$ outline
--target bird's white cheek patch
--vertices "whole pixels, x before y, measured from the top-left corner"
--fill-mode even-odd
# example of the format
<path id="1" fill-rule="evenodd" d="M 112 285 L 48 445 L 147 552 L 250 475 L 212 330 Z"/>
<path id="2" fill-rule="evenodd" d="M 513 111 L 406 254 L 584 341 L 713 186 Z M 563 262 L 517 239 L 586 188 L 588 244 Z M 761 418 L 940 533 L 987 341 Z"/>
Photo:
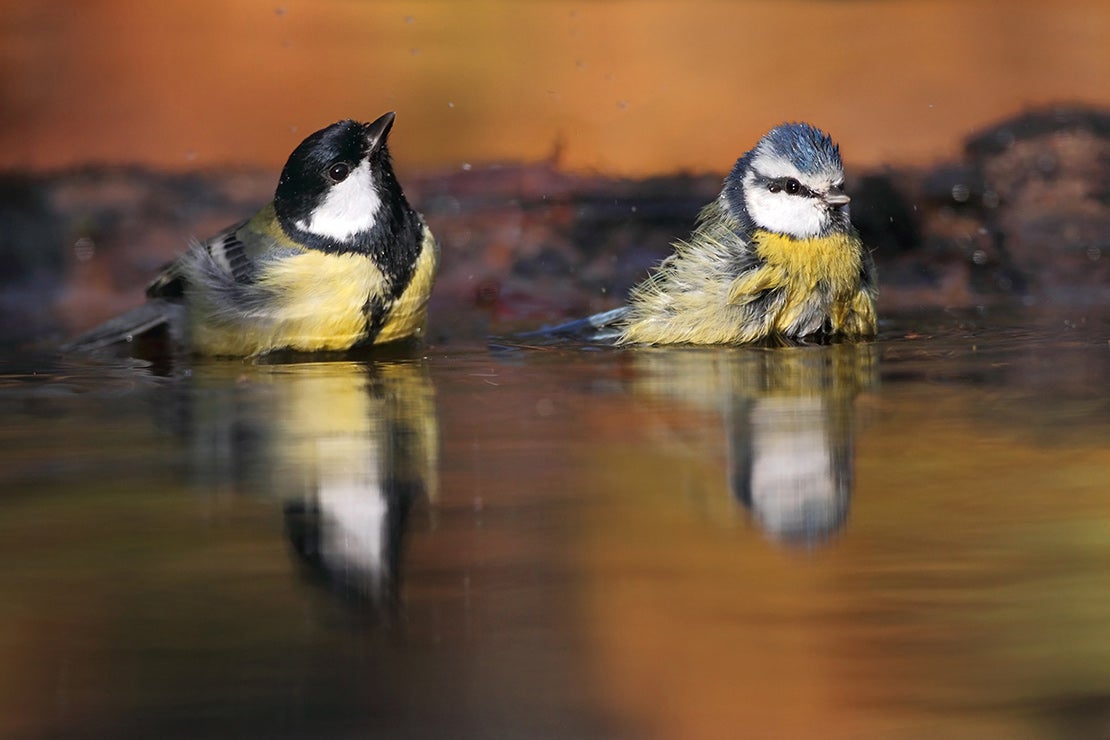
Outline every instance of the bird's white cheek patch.
<path id="1" fill-rule="evenodd" d="M 827 224 L 828 215 L 824 206 L 818 199 L 788 194 L 782 191 L 775 193 L 763 187 L 753 184 L 745 189 L 745 199 L 749 214 L 756 225 L 773 232 L 786 234 L 798 238 L 808 238 L 818 235 Z"/>
<path id="2" fill-rule="evenodd" d="M 355 234 L 370 229 L 375 223 L 382 203 L 375 189 L 369 163 L 364 161 L 344 181 L 333 186 L 308 219 L 295 222 L 298 228 L 317 235 L 341 241 Z"/>

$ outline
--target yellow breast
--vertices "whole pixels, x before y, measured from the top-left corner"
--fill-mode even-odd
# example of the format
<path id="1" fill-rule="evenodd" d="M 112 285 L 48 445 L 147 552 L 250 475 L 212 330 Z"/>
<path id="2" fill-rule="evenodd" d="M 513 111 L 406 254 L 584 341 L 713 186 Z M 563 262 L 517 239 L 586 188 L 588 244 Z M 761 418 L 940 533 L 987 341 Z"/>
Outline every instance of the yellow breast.
<path id="1" fill-rule="evenodd" d="M 764 262 L 762 267 L 738 279 L 730 290 L 730 303 L 738 304 L 766 289 L 784 290 L 785 298 L 782 308 L 772 322 L 773 331 L 792 336 L 802 327 L 827 317 L 833 332 L 853 335 L 868 334 L 874 331 L 874 309 L 871 298 L 861 290 L 862 244 L 857 236 L 846 234 L 836 234 L 825 237 L 799 239 L 759 230 L 753 237 L 754 249 Z"/>
<path id="2" fill-rule="evenodd" d="M 780 271 L 791 287 L 802 292 L 812 292 L 822 282 L 837 296 L 845 296 L 858 288 L 860 276 L 862 246 L 858 238 L 847 234 L 843 234 L 805 239 L 796 239 L 779 234 L 759 230 L 754 236 L 755 250 L 767 266 Z"/>
<path id="3" fill-rule="evenodd" d="M 408 285 L 391 307 L 379 333 L 375 338 L 375 343 L 385 343 L 420 335 L 423 331 L 426 318 L 427 303 L 433 286 L 438 262 L 438 247 L 430 230 L 424 229 L 425 238 L 413 275 Z"/>
<path id="4" fill-rule="evenodd" d="M 302 351 L 335 351 L 348 349 L 365 337 L 367 324 L 365 310 L 369 295 L 382 295 L 388 283 L 381 270 L 367 256 L 352 254 L 335 255 L 307 249 L 300 254 L 269 262 L 257 280 L 258 287 L 273 296 L 273 304 L 253 315 L 245 313 L 241 320 L 233 323 L 213 321 L 203 313 L 203 304 L 194 308 L 200 312 L 191 321 L 191 338 L 194 348 L 201 353 L 217 355 L 248 356 L 284 348 Z"/>

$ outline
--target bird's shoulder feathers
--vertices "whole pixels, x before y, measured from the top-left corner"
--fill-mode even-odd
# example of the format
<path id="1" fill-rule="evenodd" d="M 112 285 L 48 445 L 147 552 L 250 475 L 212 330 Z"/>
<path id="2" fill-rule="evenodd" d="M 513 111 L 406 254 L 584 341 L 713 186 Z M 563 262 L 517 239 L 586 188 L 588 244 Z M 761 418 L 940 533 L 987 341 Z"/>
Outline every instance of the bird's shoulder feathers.
<path id="1" fill-rule="evenodd" d="M 239 284 L 249 284 L 256 279 L 259 262 L 304 251 L 285 234 L 275 216 L 273 205 L 269 204 L 256 213 L 253 217 L 237 223 L 202 241 L 194 241 L 187 253 L 165 267 L 148 285 L 146 293 L 151 298 L 181 299 L 186 291 L 187 283 L 185 266 L 192 258 L 191 253 L 196 250 L 204 250 L 210 259 L 210 266 L 221 270 Z"/>

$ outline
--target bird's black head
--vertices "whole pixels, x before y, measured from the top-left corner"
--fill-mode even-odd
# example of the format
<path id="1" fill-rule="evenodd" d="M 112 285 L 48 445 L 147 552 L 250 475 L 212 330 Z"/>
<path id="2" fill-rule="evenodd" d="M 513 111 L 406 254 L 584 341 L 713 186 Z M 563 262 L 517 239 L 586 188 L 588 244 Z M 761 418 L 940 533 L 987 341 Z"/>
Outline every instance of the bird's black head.
<path id="1" fill-rule="evenodd" d="M 348 119 L 335 123 L 310 135 L 291 154 L 284 168 L 276 190 L 274 202 L 275 212 L 282 227 L 289 236 L 309 247 L 332 252 L 371 251 L 374 243 L 389 238 L 402 228 L 396 223 L 411 218 L 412 212 L 394 175 L 386 141 L 396 115 L 390 111 L 368 125 Z"/>

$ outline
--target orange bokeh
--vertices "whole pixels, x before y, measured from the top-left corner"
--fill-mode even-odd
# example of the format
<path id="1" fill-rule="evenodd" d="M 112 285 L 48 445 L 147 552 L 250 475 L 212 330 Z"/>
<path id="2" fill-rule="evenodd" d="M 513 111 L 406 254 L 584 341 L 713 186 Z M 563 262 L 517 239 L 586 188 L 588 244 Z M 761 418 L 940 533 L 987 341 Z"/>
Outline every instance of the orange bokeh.
<path id="1" fill-rule="evenodd" d="M 401 170 L 451 168 L 494 161 L 533 161 L 554 155 L 569 169 L 633 175 L 684 170 L 722 172 L 763 130 L 785 119 L 806 119 L 833 132 L 851 164 L 922 163 L 953 154 L 967 133 L 1030 104 L 1064 100 L 1110 104 L 1110 55 L 1104 40 L 1110 9 L 1102 0 L 994 4 L 920 0 L 820 2 L 496 2 L 266 2 L 198 0 L 73 2 L 0 0 L 0 93 L 5 114 L 0 122 L 0 168 L 55 168 L 88 163 L 137 163 L 174 170 L 239 163 L 276 169 L 303 135 L 341 117 L 372 118 L 388 108 L 400 112 L 393 148 Z"/>

